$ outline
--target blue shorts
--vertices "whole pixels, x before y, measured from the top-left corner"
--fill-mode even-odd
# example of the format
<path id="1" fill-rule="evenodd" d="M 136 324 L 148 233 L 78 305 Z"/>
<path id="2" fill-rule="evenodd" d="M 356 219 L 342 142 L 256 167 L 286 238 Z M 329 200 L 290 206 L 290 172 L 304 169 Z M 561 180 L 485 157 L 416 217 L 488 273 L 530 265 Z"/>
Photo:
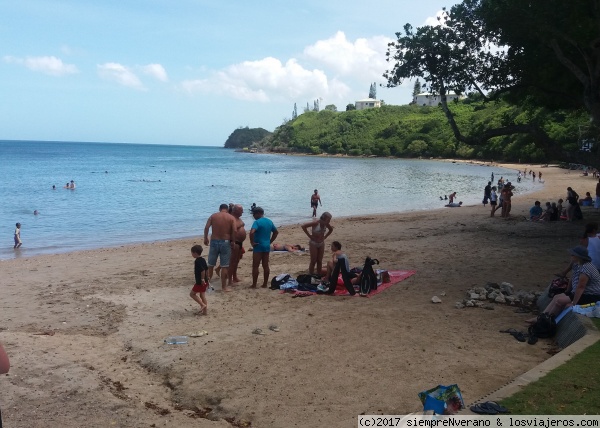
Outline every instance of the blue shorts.
<path id="1" fill-rule="evenodd" d="M 268 244 L 258 244 L 253 247 L 253 252 L 257 253 L 260 252 L 270 252 L 271 250 L 270 243 L 266 243 Z"/>
<path id="2" fill-rule="evenodd" d="M 224 268 L 228 267 L 230 263 L 231 249 L 231 241 L 227 240 L 223 240 L 211 239 L 207 263 L 211 267 L 215 267 L 217 260 L 219 256 L 220 266 Z"/>

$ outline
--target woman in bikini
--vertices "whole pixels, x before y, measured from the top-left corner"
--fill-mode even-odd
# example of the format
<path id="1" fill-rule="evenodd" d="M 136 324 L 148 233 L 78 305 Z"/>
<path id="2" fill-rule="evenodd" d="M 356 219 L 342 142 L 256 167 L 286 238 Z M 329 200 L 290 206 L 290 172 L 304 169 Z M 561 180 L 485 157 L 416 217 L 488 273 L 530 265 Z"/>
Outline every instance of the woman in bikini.
<path id="1" fill-rule="evenodd" d="M 307 223 L 303 224 L 302 228 L 304 232 L 309 238 L 310 261 L 309 268 L 309 274 L 315 274 L 315 264 L 316 266 L 316 272 L 320 273 L 322 268 L 322 264 L 325 248 L 325 240 L 333 231 L 333 226 L 329 225 L 333 216 L 328 212 L 324 212 L 319 218 Z"/>

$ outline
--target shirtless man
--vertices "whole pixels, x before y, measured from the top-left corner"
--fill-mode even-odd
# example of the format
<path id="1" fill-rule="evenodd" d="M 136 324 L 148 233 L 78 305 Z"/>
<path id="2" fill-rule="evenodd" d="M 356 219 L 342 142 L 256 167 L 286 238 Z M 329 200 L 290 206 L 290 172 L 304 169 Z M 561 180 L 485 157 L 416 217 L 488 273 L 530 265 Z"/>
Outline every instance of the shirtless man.
<path id="1" fill-rule="evenodd" d="M 232 207 L 232 214 L 235 219 L 234 245 L 232 247 L 228 283 L 230 285 L 234 283 L 241 282 L 237 275 L 237 271 L 240 260 L 242 256 L 242 247 L 247 235 L 245 228 L 245 223 L 241 220 L 241 216 L 243 213 L 243 209 L 242 205 L 237 204 Z"/>
<path id="2" fill-rule="evenodd" d="M 213 269 L 217 262 L 217 256 L 219 259 L 222 271 L 221 280 L 222 291 L 226 292 L 230 291 L 227 287 L 229 275 L 229 268 L 231 255 L 234 244 L 233 239 L 235 235 L 235 219 L 232 215 L 228 213 L 228 204 L 221 204 L 219 208 L 219 212 L 212 214 L 207 221 L 204 230 L 204 243 L 207 247 L 209 244 L 208 232 L 212 228 L 208 258 L 208 272 L 209 280 L 212 279 Z"/>
<path id="3" fill-rule="evenodd" d="M 316 217 L 317 209 L 317 208 L 320 203 L 322 207 L 322 205 L 321 200 L 317 189 L 315 189 L 313 195 L 311 195 L 311 207 L 313 211 L 312 217 Z"/>

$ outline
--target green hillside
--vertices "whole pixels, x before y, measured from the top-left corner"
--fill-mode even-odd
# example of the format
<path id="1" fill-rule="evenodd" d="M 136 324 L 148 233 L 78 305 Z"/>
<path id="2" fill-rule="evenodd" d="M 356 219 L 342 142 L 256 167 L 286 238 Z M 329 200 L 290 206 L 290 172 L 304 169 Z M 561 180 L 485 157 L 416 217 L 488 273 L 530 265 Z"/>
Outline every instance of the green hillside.
<path id="1" fill-rule="evenodd" d="M 468 146 L 457 142 L 441 108 L 411 105 L 399 106 L 385 105 L 380 108 L 355 111 L 336 112 L 328 110 L 306 112 L 276 129 L 273 134 L 261 141 L 260 145 L 264 150 L 313 154 L 341 154 L 353 156 L 444 157 L 490 159 L 511 161 L 536 162 L 548 161 L 542 146 L 536 144 L 530 135 L 513 135 L 493 138 L 479 146 Z M 551 139 L 567 151 L 577 150 L 578 126 L 587 122 L 589 117 L 582 111 L 574 113 L 560 112 L 547 112 L 542 109 L 521 109 L 504 102 L 484 103 L 473 97 L 449 104 L 449 106 L 462 133 L 466 135 L 475 135 L 482 130 L 515 124 L 534 122 L 541 126 Z"/>

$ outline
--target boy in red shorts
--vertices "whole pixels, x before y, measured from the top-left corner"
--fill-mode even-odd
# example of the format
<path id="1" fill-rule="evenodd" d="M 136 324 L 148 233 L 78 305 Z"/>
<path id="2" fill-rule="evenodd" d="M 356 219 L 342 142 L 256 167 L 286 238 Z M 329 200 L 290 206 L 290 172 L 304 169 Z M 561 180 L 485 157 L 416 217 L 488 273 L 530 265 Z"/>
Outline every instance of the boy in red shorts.
<path id="1" fill-rule="evenodd" d="M 208 276 L 208 267 L 205 259 L 201 256 L 203 249 L 201 245 L 194 245 L 191 249 L 191 253 L 195 260 L 194 264 L 195 284 L 190 293 L 190 297 L 201 306 L 200 315 L 207 315 L 207 306 L 206 291 L 209 285 Z"/>

